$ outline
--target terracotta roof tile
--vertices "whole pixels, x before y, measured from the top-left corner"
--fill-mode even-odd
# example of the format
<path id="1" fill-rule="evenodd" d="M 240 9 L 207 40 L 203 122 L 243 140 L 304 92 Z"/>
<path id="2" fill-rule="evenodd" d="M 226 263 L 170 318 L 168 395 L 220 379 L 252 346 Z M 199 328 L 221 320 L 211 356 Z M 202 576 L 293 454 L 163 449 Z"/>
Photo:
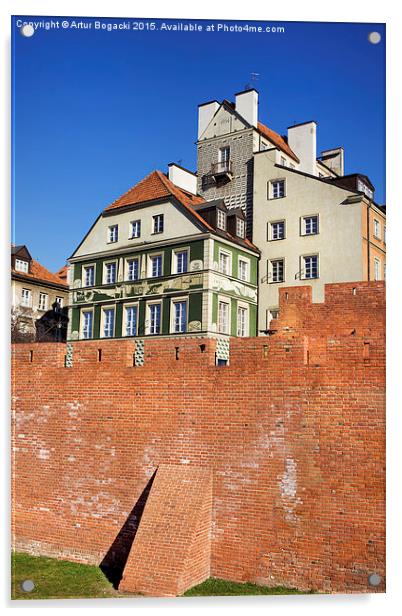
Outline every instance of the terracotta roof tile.
<path id="1" fill-rule="evenodd" d="M 35 280 L 39 281 L 48 282 L 66 287 L 66 291 L 68 289 L 68 285 L 65 280 L 61 278 L 56 274 L 54 274 L 47 269 L 38 262 L 32 258 L 30 265 L 30 272 L 28 273 L 19 271 L 12 267 L 12 274 L 15 274 L 28 280 Z"/>
<path id="2" fill-rule="evenodd" d="M 300 163 L 299 159 L 296 155 L 291 149 L 287 143 L 284 138 L 277 133 L 260 122 L 258 122 L 258 130 L 260 134 L 264 136 L 268 139 L 277 147 L 297 162 Z"/>

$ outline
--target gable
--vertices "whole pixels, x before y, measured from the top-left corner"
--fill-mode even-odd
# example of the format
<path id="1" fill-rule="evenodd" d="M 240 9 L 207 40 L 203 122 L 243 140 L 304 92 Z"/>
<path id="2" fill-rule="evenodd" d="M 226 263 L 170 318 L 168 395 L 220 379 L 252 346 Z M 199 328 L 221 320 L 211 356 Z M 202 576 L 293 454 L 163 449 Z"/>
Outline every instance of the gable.
<path id="1" fill-rule="evenodd" d="M 176 205 L 172 197 L 157 202 L 140 205 L 127 210 L 100 216 L 72 256 L 76 257 L 101 253 L 114 250 L 136 248 L 145 244 L 149 246 L 153 243 L 160 242 L 200 233 L 200 228 L 197 224 L 196 219 L 192 220 L 190 215 L 182 208 Z M 164 233 L 153 234 L 153 215 L 164 214 Z M 137 220 L 141 220 L 141 234 L 139 238 L 130 239 L 130 223 Z M 108 243 L 108 228 L 113 225 L 118 225 L 118 242 Z"/>
<path id="2" fill-rule="evenodd" d="M 224 135 L 237 131 L 243 130 L 250 127 L 249 126 L 246 121 L 242 120 L 240 116 L 232 111 L 230 111 L 228 107 L 222 104 L 200 137 L 200 140 L 207 139 Z"/>

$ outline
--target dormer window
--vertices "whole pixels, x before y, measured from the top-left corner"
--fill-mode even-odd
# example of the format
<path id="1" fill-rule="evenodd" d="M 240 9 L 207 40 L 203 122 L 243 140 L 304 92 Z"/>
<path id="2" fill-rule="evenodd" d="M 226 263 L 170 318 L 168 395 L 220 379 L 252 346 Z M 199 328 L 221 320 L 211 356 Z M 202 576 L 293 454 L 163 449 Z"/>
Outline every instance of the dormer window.
<path id="1" fill-rule="evenodd" d="M 236 235 L 241 238 L 244 238 L 245 234 L 245 223 L 242 219 L 237 217 L 236 220 Z"/>
<path id="2" fill-rule="evenodd" d="M 16 259 L 15 262 L 15 269 L 18 271 L 25 272 L 23 273 L 28 273 L 29 269 L 29 265 L 28 261 L 23 260 L 19 259 Z"/>
<path id="3" fill-rule="evenodd" d="M 225 231 L 226 229 L 226 213 L 223 211 L 219 209 L 217 211 L 217 228 L 218 228 Z"/>

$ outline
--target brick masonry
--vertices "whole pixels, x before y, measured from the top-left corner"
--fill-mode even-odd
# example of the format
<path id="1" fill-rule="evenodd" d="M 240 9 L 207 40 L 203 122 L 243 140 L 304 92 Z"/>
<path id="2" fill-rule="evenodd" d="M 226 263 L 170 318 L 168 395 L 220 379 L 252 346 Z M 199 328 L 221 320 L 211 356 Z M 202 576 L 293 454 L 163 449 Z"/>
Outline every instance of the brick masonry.
<path id="1" fill-rule="evenodd" d="M 383 282 L 326 285 L 326 303 L 312 305 L 310 287 L 281 289 L 280 319 L 271 322 L 272 336 L 230 340 L 230 365 L 215 367 L 216 340 L 204 338 L 145 340 L 143 365 L 135 366 L 136 344 L 132 340 L 73 342 L 73 366 L 66 368 L 64 344 L 20 344 L 13 347 L 13 546 L 19 550 L 96 564 L 108 571 L 116 569 L 123 589 L 158 595 L 175 595 L 207 575 L 235 580 L 336 592 L 384 592 L 385 571 L 385 300 Z M 202 469 L 213 478 L 210 498 L 207 480 L 202 490 L 202 511 L 197 531 L 194 518 L 201 511 L 195 487 Z M 180 525 L 169 524 L 168 492 L 168 485 Z M 381 575 L 382 583 L 374 589 L 368 585 L 368 577 L 373 571 Z M 155 524 L 154 541 L 143 540 Z M 186 490 L 182 482 L 187 472 L 192 482 Z M 153 579 L 147 577 L 152 563 Z"/>

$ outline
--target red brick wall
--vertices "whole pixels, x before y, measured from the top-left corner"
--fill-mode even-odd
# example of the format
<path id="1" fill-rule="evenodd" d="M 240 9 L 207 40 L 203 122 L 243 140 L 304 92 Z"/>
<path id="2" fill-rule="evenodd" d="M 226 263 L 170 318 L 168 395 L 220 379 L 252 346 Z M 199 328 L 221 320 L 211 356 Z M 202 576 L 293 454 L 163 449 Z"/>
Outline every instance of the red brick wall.
<path id="1" fill-rule="evenodd" d="M 15 345 L 13 352 L 13 445 L 14 449 L 13 514 L 14 546 L 21 550 L 100 564 L 121 558 L 121 567 L 135 557 L 136 530 L 141 527 L 145 488 L 160 464 L 209 469 L 213 476 L 210 575 L 234 580 L 330 591 L 371 592 L 367 579 L 373 571 L 385 576 L 385 320 L 383 282 L 326 285 L 326 304 L 311 304 L 309 287 L 282 289 L 280 319 L 272 322 L 273 336 L 230 340 L 230 366 L 215 367 L 215 341 L 207 339 L 145 340 L 145 366 L 133 367 L 134 341 L 74 342 L 74 367 L 64 368 L 64 344 Z M 203 561 L 208 544 L 194 558 Z M 187 568 L 190 573 L 198 567 L 189 561 Z M 383 583 L 376 590 L 384 591 Z"/>

